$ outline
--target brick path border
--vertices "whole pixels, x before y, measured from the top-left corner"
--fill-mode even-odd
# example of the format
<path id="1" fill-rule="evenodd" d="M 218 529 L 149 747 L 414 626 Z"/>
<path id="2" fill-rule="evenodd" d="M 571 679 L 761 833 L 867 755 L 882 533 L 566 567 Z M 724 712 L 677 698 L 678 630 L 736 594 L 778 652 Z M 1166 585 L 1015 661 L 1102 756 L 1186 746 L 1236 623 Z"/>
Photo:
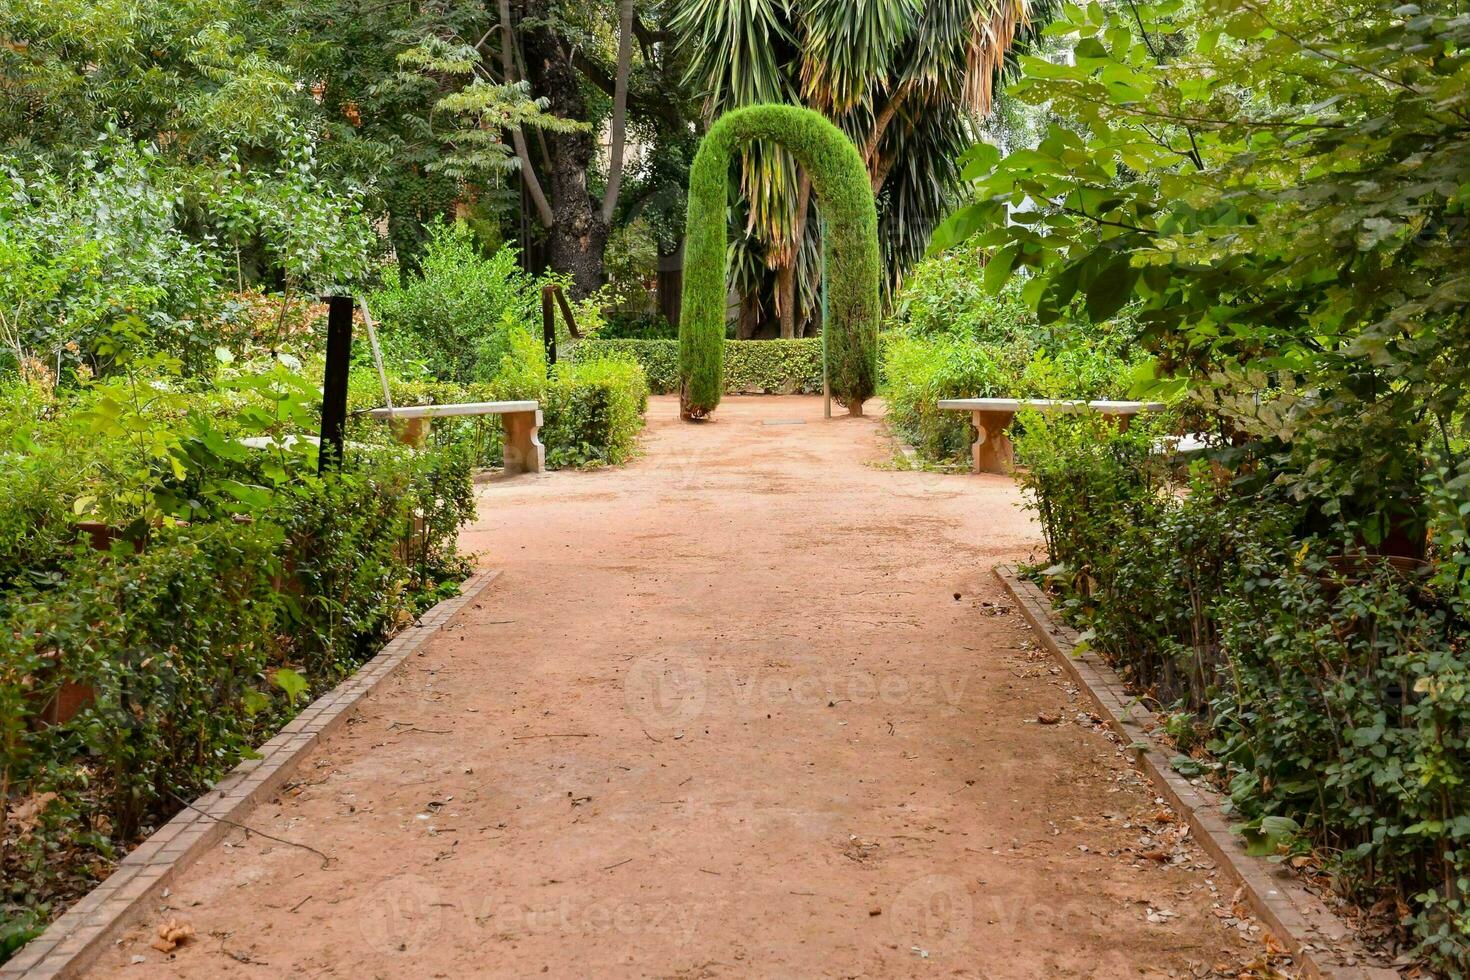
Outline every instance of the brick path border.
<path id="1" fill-rule="evenodd" d="M 417 651 L 468 603 L 478 598 L 500 574 L 499 570 L 478 571 L 464 582 L 459 594 L 436 604 L 343 682 L 307 706 L 258 750 L 259 757 L 245 760 L 120 861 L 115 871 L 0 967 L 2 980 L 45 980 L 76 976 L 86 969 L 162 890 L 232 829 L 224 820 L 241 823 L 256 806 L 279 790 L 314 744 L 345 722 L 350 710 L 371 693 L 408 657 Z"/>
<path id="2" fill-rule="evenodd" d="M 1373 959 L 1354 939 L 1351 929 L 1282 865 L 1247 854 L 1243 839 L 1230 831 L 1228 820 L 1221 810 L 1222 797 L 1201 783 L 1193 782 L 1177 772 L 1148 732 L 1159 725 L 1158 718 L 1127 691 L 1120 677 L 1092 650 L 1075 653 L 1080 635 L 1056 616 L 1045 593 L 1035 583 L 1020 577 L 1013 565 L 999 565 L 993 570 L 1047 650 L 1096 705 L 1105 723 L 1128 744 L 1162 796 L 1188 820 L 1192 834 L 1226 874 L 1242 886 L 1250 907 L 1284 945 L 1307 976 L 1332 980 L 1398 980 L 1400 974 L 1394 969 L 1364 965 Z"/>

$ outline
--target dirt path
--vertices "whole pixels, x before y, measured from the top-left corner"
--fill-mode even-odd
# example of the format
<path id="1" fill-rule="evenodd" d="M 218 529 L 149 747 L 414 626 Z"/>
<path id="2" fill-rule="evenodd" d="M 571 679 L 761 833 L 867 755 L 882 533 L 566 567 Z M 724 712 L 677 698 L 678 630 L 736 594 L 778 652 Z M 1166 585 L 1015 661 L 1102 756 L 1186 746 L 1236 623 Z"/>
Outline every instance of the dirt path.
<path id="1" fill-rule="evenodd" d="M 1168 817 L 1035 649 L 989 573 L 998 560 L 1027 554 L 1035 534 L 1004 478 L 895 472 L 876 467 L 893 453 L 876 419 L 822 422 L 816 398 L 729 399 L 711 426 L 680 425 L 669 399 L 654 400 L 643 460 L 621 470 L 527 478 L 487 486 L 468 543 L 504 576 L 302 767 L 298 784 L 251 818 L 262 831 L 310 843 L 335 858 L 325 871 L 310 853 L 237 832 L 181 878 L 157 914 L 191 921 L 201 937 L 167 960 L 136 929 L 95 971 L 122 976 L 810 976 L 1183 977 L 1251 957 L 1254 944 L 1210 911 L 1218 896 L 1208 863 L 1160 817 Z"/>

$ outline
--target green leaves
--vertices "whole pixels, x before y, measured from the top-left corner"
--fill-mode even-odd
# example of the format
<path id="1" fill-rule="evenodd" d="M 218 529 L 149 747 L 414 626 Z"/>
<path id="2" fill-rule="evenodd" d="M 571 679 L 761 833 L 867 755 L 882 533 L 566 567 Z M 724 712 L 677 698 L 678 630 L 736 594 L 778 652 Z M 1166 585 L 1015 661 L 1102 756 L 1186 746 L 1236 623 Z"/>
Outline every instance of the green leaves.
<path id="1" fill-rule="evenodd" d="M 309 689 L 309 685 L 305 677 L 291 668 L 281 667 L 273 671 L 270 676 L 271 683 L 284 692 L 290 705 L 294 708 L 299 697 Z"/>
<path id="2" fill-rule="evenodd" d="M 1263 857 L 1275 855 L 1301 833 L 1301 827 L 1294 819 L 1284 816 L 1273 815 L 1262 817 L 1256 827 L 1245 826 L 1237 828 L 1237 832 L 1247 841 L 1246 853 L 1252 856 Z"/>

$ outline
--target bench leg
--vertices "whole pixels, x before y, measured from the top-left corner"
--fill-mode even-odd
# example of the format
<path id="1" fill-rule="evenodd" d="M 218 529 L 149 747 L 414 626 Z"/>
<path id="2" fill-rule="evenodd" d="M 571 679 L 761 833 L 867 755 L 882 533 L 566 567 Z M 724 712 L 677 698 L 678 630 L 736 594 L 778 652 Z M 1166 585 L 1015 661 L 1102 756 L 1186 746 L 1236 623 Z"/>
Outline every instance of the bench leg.
<path id="1" fill-rule="evenodd" d="M 539 429 L 543 421 L 542 413 L 539 409 L 532 412 L 522 412 L 508 413 L 503 416 L 504 440 L 504 470 L 506 474 L 539 473 L 544 470 L 545 463 L 544 448 L 539 439 Z"/>
<path id="2" fill-rule="evenodd" d="M 1009 474 L 1013 471 L 1014 453 L 1013 446 L 1005 432 L 1015 415 L 1011 412 L 977 411 L 972 413 L 972 421 L 976 434 L 976 440 L 972 447 L 973 471 L 977 473 Z"/>

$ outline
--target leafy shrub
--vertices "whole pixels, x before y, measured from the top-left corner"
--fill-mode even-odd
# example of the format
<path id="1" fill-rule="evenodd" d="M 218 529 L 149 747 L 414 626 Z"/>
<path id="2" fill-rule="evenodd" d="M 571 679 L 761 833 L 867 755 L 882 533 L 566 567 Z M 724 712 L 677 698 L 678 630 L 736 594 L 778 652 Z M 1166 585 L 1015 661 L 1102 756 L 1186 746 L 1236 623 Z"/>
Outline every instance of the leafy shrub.
<path id="1" fill-rule="evenodd" d="M 614 311 L 607 314 L 607 326 L 597 335 L 604 340 L 628 339 L 635 340 L 677 340 L 677 329 L 659 312 L 632 312 Z"/>
<path id="2" fill-rule="evenodd" d="M 979 342 L 966 337 L 940 334 L 925 339 L 901 334 L 883 344 L 883 378 L 890 425 L 930 462 L 963 461 L 975 436 L 966 413 L 938 410 L 938 399 L 988 397 L 1089 399 L 1120 396 L 1127 391 L 1127 365 L 1109 352 L 1083 348 L 1062 349 L 1054 357 L 1038 349 L 1025 358 L 1026 349 Z"/>
<path id="3" fill-rule="evenodd" d="M 1051 566 L 1042 573 L 1064 612 L 1133 686 L 1156 707 L 1173 709 L 1169 731 L 1186 733 L 1179 767 L 1208 774 L 1227 792 L 1241 831 L 1257 853 L 1314 856 L 1337 874 L 1342 890 L 1370 906 L 1388 897 L 1413 909 L 1400 925 L 1424 954 L 1457 972 L 1470 965 L 1470 914 L 1461 884 L 1470 872 L 1470 763 L 1470 630 L 1458 592 L 1434 566 L 1409 568 L 1361 551 L 1349 529 L 1314 534 L 1316 508 L 1250 476 L 1256 463 L 1236 461 L 1234 475 L 1202 463 L 1182 487 L 1154 449 L 1149 422 L 1121 434 L 1096 419 L 1047 417 L 1030 419 L 1017 441 L 1029 464 L 1020 477 L 1041 522 Z"/>
<path id="4" fill-rule="evenodd" d="M 641 367 L 618 359 L 558 363 L 541 393 L 545 423 L 541 436 L 550 468 L 621 464 L 633 456 L 647 403 L 648 390 Z"/>
<path id="5" fill-rule="evenodd" d="M 882 375 L 889 419 L 925 460 L 936 462 L 960 461 L 975 437 L 963 413 L 939 412 L 933 403 L 938 398 L 994 397 L 1076 399 L 1118 398 L 1127 394 L 1131 381 L 1129 342 L 1138 329 L 1125 315 L 1105 324 L 1093 324 L 1079 306 L 1043 325 L 1024 291 L 1025 282 L 1014 278 L 997 290 L 987 283 L 988 251 L 973 245 L 930 257 L 917 265 L 900 290 L 888 323 L 891 341 L 884 345 Z"/>
<path id="6" fill-rule="evenodd" d="M 884 375 L 889 424 L 927 460 L 938 461 L 964 458 L 974 438 L 968 414 L 938 410 L 937 402 L 940 398 L 993 396 L 1001 387 L 1002 371 L 992 358 L 989 350 L 971 342 L 957 339 L 921 340 L 904 337 L 893 339 L 884 350 Z"/>
<path id="7" fill-rule="evenodd" d="M 1009 284 L 997 294 L 985 286 L 986 250 L 971 247 L 945 252 L 917 263 L 904 280 L 889 317 L 889 327 L 912 336 L 930 339 L 941 337 L 967 338 L 980 342 L 1034 347 L 1044 333 L 1031 306 L 1020 296 L 1020 281 Z"/>
<path id="8" fill-rule="evenodd" d="M 317 479 L 313 450 L 245 449 L 238 436 L 308 428 L 300 414 L 316 393 L 308 382 L 283 386 L 280 367 L 221 375 L 222 389 L 194 392 L 164 376 L 116 379 L 64 394 L 7 386 L 0 400 L 7 414 L 0 422 L 0 580 L 0 796 L 30 813 L 0 839 L 0 955 L 8 955 L 142 835 L 242 758 L 252 746 L 304 704 L 303 698 L 336 682 L 466 570 L 455 546 L 458 529 L 473 513 L 468 457 L 456 447 L 412 452 L 380 435 L 376 445 L 353 448 L 343 473 Z M 95 693 L 90 703 L 65 724 L 41 725 L 36 715 L 62 691 L 73 686 Z M 108 554 L 92 550 L 76 519 L 84 511 L 119 535 Z M 125 361 L 128 372 L 150 362 Z"/>
<path id="9" fill-rule="evenodd" d="M 439 223 L 433 226 L 418 273 L 401 274 L 395 267 L 386 271 L 384 286 L 369 298 L 369 308 L 382 323 L 381 338 L 386 359 L 398 369 L 417 363 L 437 379 L 462 383 L 492 381 L 509 349 L 509 332 L 517 328 L 530 332 L 540 330 L 540 299 L 536 280 L 519 268 L 516 250 L 504 247 L 487 258 L 482 255 L 470 231 L 464 225 Z"/>
<path id="10" fill-rule="evenodd" d="M 51 381 L 109 373 L 119 352 L 160 352 L 175 358 L 186 374 L 205 375 L 212 369 L 215 349 L 238 338 L 222 319 L 232 316 L 225 286 L 244 291 L 246 267 L 299 293 L 317 285 L 350 281 L 364 273 L 374 239 L 355 194 L 324 181 L 307 138 L 298 133 L 275 166 L 242 166 L 225 157 L 217 170 L 181 168 L 153 147 L 136 146 L 114 134 L 99 140 L 67 173 L 15 171 L 13 159 L 0 170 L 0 368 Z"/>
<path id="11" fill-rule="evenodd" d="M 593 358 L 581 353 L 576 361 L 561 361 L 548 372 L 541 343 L 519 328 L 506 334 L 507 346 L 493 382 L 471 384 L 390 378 L 390 393 L 396 406 L 511 400 L 537 400 L 544 416 L 540 435 L 549 469 L 621 464 L 632 457 L 642 425 L 649 387 L 641 366 L 629 360 L 612 357 Z M 502 463 L 503 427 L 498 416 L 435 419 L 429 439 L 438 447 L 457 446 L 479 467 L 495 467 Z M 374 370 L 360 369 L 351 374 L 348 402 L 354 411 L 382 404 L 381 381 Z M 382 432 L 386 423 L 363 419 L 354 423 L 352 432 Z M 618 342 L 584 341 L 580 350 L 598 350 Z"/>
<path id="12" fill-rule="evenodd" d="M 68 375 L 80 365 L 99 366 L 98 341 L 118 318 L 131 317 L 144 321 L 166 348 L 195 367 L 208 363 L 204 356 L 214 346 L 207 322 L 215 307 L 221 259 L 184 233 L 176 196 L 155 156 L 119 143 L 66 179 L 47 172 L 30 178 L 0 169 L 0 345 L 0 365 L 33 376 L 60 371 Z"/>

